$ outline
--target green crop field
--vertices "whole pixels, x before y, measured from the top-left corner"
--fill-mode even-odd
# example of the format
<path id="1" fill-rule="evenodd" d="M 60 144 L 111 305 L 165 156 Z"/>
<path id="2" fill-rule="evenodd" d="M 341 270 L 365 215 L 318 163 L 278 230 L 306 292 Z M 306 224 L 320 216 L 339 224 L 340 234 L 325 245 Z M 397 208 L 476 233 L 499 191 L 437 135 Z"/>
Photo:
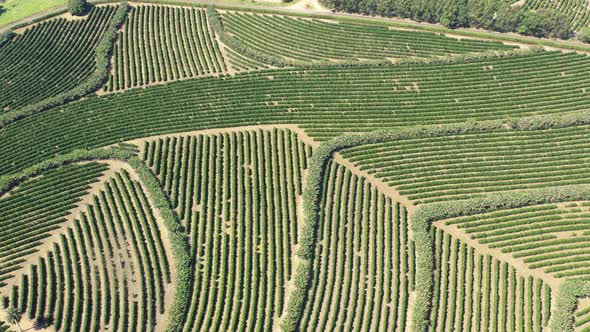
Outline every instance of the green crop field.
<path id="1" fill-rule="evenodd" d="M 312 12 L 303 8 L 320 4 L 308 0 L 271 4 L 277 9 L 291 6 L 291 11 L 237 6 L 238 0 L 215 7 L 185 2 L 99 2 L 84 7 L 81 16 L 57 12 L 0 35 L 0 331 L 289 331 L 505 331 L 590 332 L 590 56 L 577 45 L 562 43 L 559 48 L 542 47 L 547 41 L 500 35 L 485 38 L 415 25 Z M 559 7 L 579 28 L 588 24 L 586 3 L 550 1 L 522 1 L 523 8 Z M 0 15 L 0 22 L 16 20 L 14 10 L 24 17 L 31 14 L 15 7 Z"/>

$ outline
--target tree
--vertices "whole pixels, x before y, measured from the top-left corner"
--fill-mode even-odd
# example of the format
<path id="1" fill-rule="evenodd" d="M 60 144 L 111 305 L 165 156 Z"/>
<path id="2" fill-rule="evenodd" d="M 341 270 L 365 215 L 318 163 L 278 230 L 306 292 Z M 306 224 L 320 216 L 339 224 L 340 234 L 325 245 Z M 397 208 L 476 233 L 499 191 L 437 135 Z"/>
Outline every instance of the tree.
<path id="1" fill-rule="evenodd" d="M 445 0 L 443 6 L 439 22 L 444 25 L 451 28 L 461 27 L 466 25 L 467 21 L 467 4 L 465 0 Z"/>
<path id="2" fill-rule="evenodd" d="M 88 8 L 88 4 L 86 0 L 68 0 L 67 6 L 69 11 L 72 15 L 81 16 L 85 14 Z"/>
<path id="3" fill-rule="evenodd" d="M 548 22 L 550 29 L 549 36 L 554 38 L 567 39 L 571 38 L 573 35 L 573 29 L 570 20 L 560 13 L 560 12 L 553 10 L 546 12 Z"/>
<path id="4" fill-rule="evenodd" d="M 527 35 L 531 35 L 537 37 L 547 37 L 549 30 L 548 23 L 545 19 L 545 15 L 543 11 L 526 11 L 523 16 L 522 20 L 518 26 L 517 31 L 522 34 Z"/>
<path id="5" fill-rule="evenodd" d="M 479 28 L 490 29 L 494 29 L 494 20 L 500 3 L 494 0 L 470 0 L 468 3 L 467 10 L 468 16 L 467 20 L 469 26 Z"/>
<path id="6" fill-rule="evenodd" d="M 520 7 L 517 6 L 513 7 L 507 4 L 500 7 L 496 13 L 496 17 L 494 21 L 494 30 L 502 32 L 515 32 L 522 18 L 522 13 Z"/>
<path id="7" fill-rule="evenodd" d="M 553 10 L 540 10 L 538 11 L 529 11 L 525 12 L 522 20 L 518 28 L 518 32 L 527 35 L 532 35 L 538 37 L 549 37 L 567 39 L 571 37 L 573 33 L 572 27 L 568 20 L 558 12 Z"/>
<path id="8" fill-rule="evenodd" d="M 590 27 L 585 27 L 581 29 L 580 30 L 577 35 L 577 38 L 581 41 L 586 43 L 590 43 Z"/>
<path id="9" fill-rule="evenodd" d="M 17 325 L 17 326 L 21 332 L 23 331 L 20 325 L 20 321 L 22 317 L 22 315 L 20 311 L 16 308 L 11 307 L 6 310 L 6 321 L 10 324 Z"/>

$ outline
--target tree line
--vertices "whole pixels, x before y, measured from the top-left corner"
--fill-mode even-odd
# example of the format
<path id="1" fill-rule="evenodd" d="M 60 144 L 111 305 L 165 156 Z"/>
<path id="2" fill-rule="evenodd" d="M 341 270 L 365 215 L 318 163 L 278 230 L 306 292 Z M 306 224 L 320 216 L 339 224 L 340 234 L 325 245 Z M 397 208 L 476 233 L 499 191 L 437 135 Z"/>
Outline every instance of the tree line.
<path id="1" fill-rule="evenodd" d="M 526 35 L 567 39 L 574 35 L 571 22 L 562 14 L 554 10 L 545 9 L 539 10 L 527 10 L 518 5 L 512 5 L 510 1 L 502 0 L 321 0 L 324 5 L 334 10 L 369 15 L 378 15 L 388 17 L 398 17 L 409 18 L 421 22 L 438 23 L 451 28 L 466 27 L 479 28 L 504 32 L 516 32 Z"/>

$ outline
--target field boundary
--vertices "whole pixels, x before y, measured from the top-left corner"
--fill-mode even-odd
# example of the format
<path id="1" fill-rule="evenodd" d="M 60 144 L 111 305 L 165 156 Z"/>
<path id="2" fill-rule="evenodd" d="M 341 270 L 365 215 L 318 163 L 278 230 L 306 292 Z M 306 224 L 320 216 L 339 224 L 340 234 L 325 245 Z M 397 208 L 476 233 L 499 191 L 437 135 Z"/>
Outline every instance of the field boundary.
<path id="1" fill-rule="evenodd" d="M 129 6 L 127 3 L 121 2 L 110 20 L 106 29 L 97 44 L 94 51 L 96 60 L 94 72 L 86 79 L 71 90 L 45 99 L 41 101 L 4 114 L 0 114 L 0 129 L 9 124 L 20 119 L 43 111 L 49 108 L 60 106 L 69 101 L 72 101 L 100 88 L 108 77 L 110 62 L 110 55 L 120 27 L 126 19 Z"/>
<path id="2" fill-rule="evenodd" d="M 138 158 L 133 153 L 119 149 L 106 149 L 100 148 L 93 150 L 77 150 L 67 154 L 55 157 L 28 168 L 16 174 L 0 177 L 0 193 L 4 193 L 11 189 L 19 183 L 44 172 L 68 164 L 90 161 L 101 161 L 116 160 L 126 163 L 135 172 L 154 204 L 153 208 L 159 212 L 162 218 L 164 226 L 169 235 L 169 239 L 175 263 L 177 285 L 173 285 L 174 292 L 171 305 L 168 309 L 167 325 L 165 330 L 170 332 L 181 331 L 186 308 L 189 300 L 187 289 L 191 281 L 191 260 L 188 248 L 188 244 L 180 223 L 157 179 L 150 169 Z"/>
<path id="3" fill-rule="evenodd" d="M 398 18 L 390 18 L 341 13 L 327 13 L 276 7 L 227 3 L 204 0 L 141 0 L 133 3 L 157 4 L 199 7 L 212 7 L 218 9 L 236 10 L 263 13 L 322 19 L 327 19 L 345 22 L 384 26 L 445 34 L 452 34 L 456 38 L 461 36 L 474 38 L 541 46 L 583 52 L 590 52 L 590 46 L 577 42 L 529 37 L 490 31 L 459 28 L 460 29 L 451 29 L 433 24 L 419 22 Z M 64 13 L 67 10 L 63 7 L 58 7 L 52 12 L 44 12 L 36 16 L 27 18 L 0 28 L 0 33 L 8 30 L 21 28 L 26 26 Z M 90 1 L 95 4 L 116 3 L 115 0 Z"/>
<path id="4" fill-rule="evenodd" d="M 311 277 L 317 232 L 321 211 L 321 198 L 326 166 L 338 151 L 356 146 L 420 137 L 446 136 L 490 131 L 525 130 L 539 130 L 566 127 L 590 123 L 590 114 L 576 113 L 575 114 L 551 116 L 537 116 L 522 118 L 509 123 L 499 120 L 432 126 L 422 126 L 370 132 L 366 134 L 342 136 L 323 143 L 315 150 L 309 163 L 308 174 L 303 193 L 303 216 L 298 235 L 298 257 L 294 275 L 295 287 L 286 303 L 285 315 L 280 323 L 284 331 L 296 331 L 305 305 Z M 415 245 L 416 253 L 415 289 L 418 290 L 413 305 L 410 326 L 411 331 L 427 331 L 430 323 L 429 317 L 432 300 L 434 261 L 433 239 L 430 230 L 431 224 L 438 220 L 493 211 L 501 209 L 547 203 L 590 199 L 590 185 L 570 185 L 486 195 L 479 198 L 421 205 L 410 216 L 410 227 Z M 563 327 L 573 325 L 574 304 L 563 308 L 556 312 L 557 319 L 553 319 L 553 323 Z M 572 293 L 577 298 L 581 294 L 590 296 L 590 283 L 582 283 L 588 292 L 561 291 L 561 301 L 572 303 Z"/>

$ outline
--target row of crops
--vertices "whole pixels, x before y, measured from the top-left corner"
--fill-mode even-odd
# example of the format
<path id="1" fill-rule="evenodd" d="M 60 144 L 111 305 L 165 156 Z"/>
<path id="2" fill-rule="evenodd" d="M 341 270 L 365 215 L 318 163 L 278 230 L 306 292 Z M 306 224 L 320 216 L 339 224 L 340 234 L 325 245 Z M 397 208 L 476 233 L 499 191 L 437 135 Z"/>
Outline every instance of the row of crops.
<path id="1" fill-rule="evenodd" d="M 477 216 L 460 218 L 446 221 L 446 225 L 455 225 L 463 232 L 480 243 L 492 248 L 498 249 L 520 260 L 531 269 L 539 269 L 556 278 L 587 278 L 590 272 L 590 259 L 588 249 L 590 218 L 589 203 L 570 203 L 565 206 L 549 205 L 542 205 L 511 210 L 505 210 Z"/>
<path id="2" fill-rule="evenodd" d="M 520 55 L 454 62 L 387 65 L 331 66 L 249 72 L 230 77 L 180 81 L 144 89 L 133 89 L 125 93 L 93 97 L 22 119 L 0 129 L 0 174 L 8 174 L 53 156 L 77 148 L 98 147 L 126 140 L 160 134 L 204 129 L 263 124 L 298 124 L 315 139 L 324 140 L 346 133 L 358 133 L 421 124 L 434 124 L 493 119 L 539 114 L 551 114 L 585 110 L 590 99 L 589 58 L 580 54 L 555 52 L 535 52 Z"/>
<path id="3" fill-rule="evenodd" d="M 104 189 L 92 196 L 92 201 L 79 216 L 49 242 L 44 244 L 44 249 L 33 263 L 7 286 L 0 288 L 1 303 L 3 307 L 18 308 L 29 319 L 50 324 L 60 331 L 155 331 L 166 310 L 166 294 L 171 278 L 168 254 L 161 239 L 162 235 L 142 186 L 123 170 L 105 183 Z"/>
<path id="4" fill-rule="evenodd" d="M 505 50 L 515 48 L 505 44 L 473 40 L 460 40 L 436 34 L 411 31 L 395 30 L 380 26 L 363 25 L 330 21 L 294 18 L 286 16 L 255 14 L 228 11 L 222 13 L 223 28 L 251 50 L 272 57 L 288 60 L 295 60 L 308 63 L 318 61 L 342 61 L 383 60 L 416 57 L 421 58 L 452 54 L 459 54 L 492 50 Z"/>
<path id="5" fill-rule="evenodd" d="M 52 232 L 61 228 L 70 212 L 82 196 L 86 195 L 90 184 L 95 181 L 107 167 L 103 164 L 93 163 L 82 165 L 71 165 L 47 173 L 41 177 L 24 183 L 9 193 L 0 196 L 0 288 L 6 285 L 7 281 L 13 277 L 15 272 L 23 268 L 23 263 L 27 262 L 27 257 L 37 252 L 45 239 L 51 236 Z"/>
<path id="6" fill-rule="evenodd" d="M 297 202 L 301 193 L 302 177 L 310 152 L 309 147 L 303 144 L 291 130 L 269 130 L 243 131 L 220 134 L 170 137 L 148 141 L 143 149 L 142 155 L 159 179 L 184 226 L 192 255 L 194 275 L 190 290 L 191 302 L 186 310 L 184 331 L 234 331 L 251 330 L 270 331 L 283 311 L 286 286 L 292 275 L 292 257 L 297 238 Z"/>
<path id="7" fill-rule="evenodd" d="M 480 252 L 440 229 L 435 229 L 435 261 L 433 300 L 431 321 L 434 331 L 544 331 L 548 325 L 551 313 L 551 288 L 540 279 L 532 276 L 525 276 L 512 266 L 489 255 Z"/>
<path id="8" fill-rule="evenodd" d="M 313 265 L 313 275 L 300 325 L 300 330 L 315 331 L 409 331 L 408 314 L 409 300 L 414 288 L 415 256 L 413 242 L 409 236 L 407 210 L 401 205 L 385 195 L 363 178 L 353 174 L 343 166 L 332 162 L 327 167 L 321 205 L 322 216 L 318 229 L 318 236 Z"/>
<path id="9" fill-rule="evenodd" d="M 590 10 L 588 1 L 584 0 L 562 0 L 558 1 L 544 0 L 526 0 L 524 3 L 524 9 L 530 10 L 551 9 L 556 11 L 568 19 L 572 24 L 572 29 L 577 30 L 590 25 Z"/>
<path id="10" fill-rule="evenodd" d="M 108 91 L 118 90 L 181 79 L 191 78 L 225 72 L 227 69 L 220 48 L 208 23 L 205 10 L 178 7 L 145 5 L 132 7 L 117 40 L 112 61 L 113 67 L 108 84 L 103 88 Z"/>
<path id="11" fill-rule="evenodd" d="M 512 190 L 517 190 L 587 183 L 587 178 L 590 171 L 586 162 L 590 140 L 587 125 L 557 129 L 532 131 L 503 131 L 403 140 L 354 148 L 344 151 L 343 155 L 363 169 L 397 189 L 402 194 L 419 204 L 469 198 L 488 193 Z"/>
<path id="12" fill-rule="evenodd" d="M 590 299 L 581 299 L 578 304 L 578 306 L 575 315 L 575 323 L 574 325 L 577 330 L 581 332 L 586 332 L 590 331 Z"/>
<path id="13" fill-rule="evenodd" d="M 0 48 L 0 113 L 20 108 L 29 105 L 70 90 L 77 86 L 95 71 L 96 57 L 95 52 L 97 44 L 108 27 L 109 22 L 116 10 L 115 6 L 93 7 L 87 18 L 79 20 L 69 20 L 62 18 L 53 19 L 39 23 L 28 28 L 5 45 Z"/>

